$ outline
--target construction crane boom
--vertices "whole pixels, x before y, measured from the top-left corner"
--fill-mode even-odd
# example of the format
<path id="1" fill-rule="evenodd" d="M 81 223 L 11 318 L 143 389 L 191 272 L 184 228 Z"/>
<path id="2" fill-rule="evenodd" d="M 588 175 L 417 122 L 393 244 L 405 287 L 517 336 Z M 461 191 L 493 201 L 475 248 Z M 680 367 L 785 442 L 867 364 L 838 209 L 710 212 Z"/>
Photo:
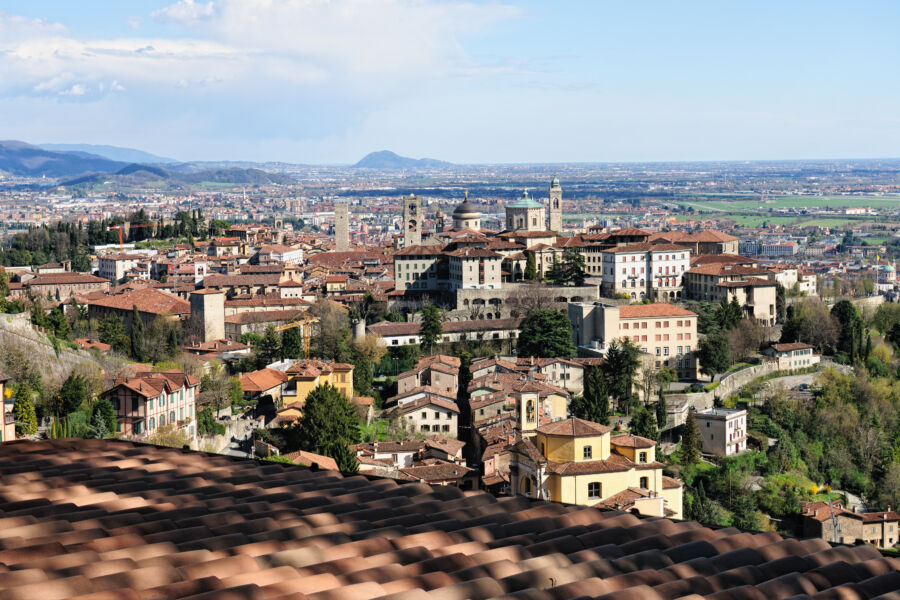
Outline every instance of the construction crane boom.
<path id="1" fill-rule="evenodd" d="M 301 327 L 301 332 L 303 343 L 303 351 L 304 359 L 308 359 L 310 352 L 311 330 L 311 324 L 320 322 L 318 318 L 308 315 L 306 315 L 294 321 L 274 328 L 277 333 L 291 328 Z"/>
<path id="2" fill-rule="evenodd" d="M 124 251 L 123 250 L 123 229 L 127 226 L 123 225 L 118 226 L 109 226 L 107 230 L 118 230 L 119 242 L 120 248 L 120 252 Z M 151 227 L 155 227 L 157 224 L 128 224 L 128 229 L 134 228 Z"/>

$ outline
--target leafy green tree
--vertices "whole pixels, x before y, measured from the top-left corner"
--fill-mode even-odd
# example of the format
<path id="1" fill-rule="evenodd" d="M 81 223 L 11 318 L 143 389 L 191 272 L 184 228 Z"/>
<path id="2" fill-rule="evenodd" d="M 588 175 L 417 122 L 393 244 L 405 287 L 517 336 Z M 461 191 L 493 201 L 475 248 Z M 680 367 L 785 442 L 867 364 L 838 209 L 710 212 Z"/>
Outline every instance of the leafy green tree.
<path id="1" fill-rule="evenodd" d="M 87 439 L 104 439 L 109 436 L 110 432 L 107 426 L 107 424 L 102 414 L 98 413 L 94 413 L 91 419 L 90 424 L 85 432 L 84 437 Z"/>
<path id="2" fill-rule="evenodd" d="M 356 459 L 349 446 L 360 441 L 359 419 L 356 410 L 344 396 L 333 386 L 326 384 L 314 389 L 307 397 L 303 413 L 298 429 L 298 437 L 299 447 L 307 451 L 333 457 L 342 471 L 352 473 L 358 470 Z"/>
<path id="3" fill-rule="evenodd" d="M 70 334 L 70 324 L 63 311 L 60 304 L 51 310 L 47 317 L 47 322 L 49 326 L 53 331 L 55 336 L 62 339 L 68 339 Z"/>
<path id="4" fill-rule="evenodd" d="M 21 386 L 16 395 L 13 408 L 13 413 L 16 423 L 15 427 L 17 436 L 24 436 L 36 434 L 38 429 L 35 407 L 30 399 L 31 391 L 26 386 Z"/>
<path id="5" fill-rule="evenodd" d="M 776 286 L 776 323 L 783 324 L 786 318 L 786 290 L 779 282 Z"/>
<path id="6" fill-rule="evenodd" d="M 62 386 L 59 393 L 59 403 L 58 407 L 60 416 L 64 416 L 76 411 L 88 404 L 92 395 L 89 383 L 86 378 L 79 374 L 72 373 L 67 377 Z"/>
<path id="7" fill-rule="evenodd" d="M 699 431 L 693 410 L 689 410 L 683 429 L 681 442 L 682 462 L 686 467 L 698 462 L 700 458 L 700 444 Z"/>
<path id="8" fill-rule="evenodd" d="M 640 367 L 640 348 L 628 340 L 623 341 L 613 341 L 607 351 L 606 360 L 603 366 L 609 396 L 614 397 L 621 408 L 630 399 L 635 378 Z"/>
<path id="9" fill-rule="evenodd" d="M 839 333 L 837 347 L 839 351 L 847 353 L 848 356 L 853 357 L 856 352 L 856 348 L 857 344 L 855 336 L 861 322 L 861 318 L 857 309 L 849 300 L 840 300 L 831 308 L 831 314 L 837 319 L 839 326 Z"/>
<path id="10" fill-rule="evenodd" d="M 303 342 L 301 329 L 299 326 L 284 330 L 281 335 L 281 350 L 282 358 L 301 358 L 303 355 Z"/>
<path id="11" fill-rule="evenodd" d="M 758 508 L 755 496 L 746 489 L 743 489 L 733 495 L 729 508 L 732 513 L 732 525 L 738 529 L 750 531 L 758 531 L 761 529 L 757 512 Z"/>
<path id="12" fill-rule="evenodd" d="M 225 426 L 217 422 L 210 407 L 206 407 L 197 412 L 197 426 L 199 435 L 204 436 L 224 435 L 227 432 Z"/>
<path id="13" fill-rule="evenodd" d="M 730 303 L 724 297 L 721 301 L 716 311 L 716 316 L 720 329 L 727 331 L 737 326 L 744 316 L 744 312 L 736 297 L 733 297 Z"/>
<path id="14" fill-rule="evenodd" d="M 659 436 L 656 418 L 653 412 L 644 407 L 641 407 L 636 410 L 631 419 L 630 430 L 632 434 L 654 440 L 657 440 Z"/>
<path id="15" fill-rule="evenodd" d="M 329 300 L 318 299 L 309 310 L 311 315 L 319 319 L 319 323 L 314 326 L 315 332 L 312 338 L 312 347 L 314 355 L 321 358 L 345 363 L 351 361 L 350 346 L 351 334 L 349 324 L 349 318 L 346 310 L 339 305 Z"/>
<path id="16" fill-rule="evenodd" d="M 727 335 L 721 332 L 718 332 L 707 336 L 700 341 L 698 353 L 698 361 L 701 366 L 701 372 L 712 377 L 718 373 L 725 372 L 731 365 L 731 353 L 729 341 Z"/>
<path id="17" fill-rule="evenodd" d="M 145 337 L 145 328 L 136 305 L 133 306 L 131 325 L 131 357 L 135 360 L 141 362 L 147 360 L 146 356 L 147 352 L 147 345 Z"/>
<path id="18" fill-rule="evenodd" d="M 353 362 L 354 366 L 353 377 L 353 383 L 355 394 L 362 396 L 368 396 L 372 395 L 372 386 L 374 374 L 373 366 L 366 355 L 361 352 L 354 352 L 354 357 Z"/>
<path id="19" fill-rule="evenodd" d="M 126 353 L 130 351 L 130 347 L 131 341 L 126 332 L 121 317 L 114 314 L 110 314 L 99 321 L 98 326 L 98 337 L 101 342 L 109 344 L 118 352 Z"/>
<path id="20" fill-rule="evenodd" d="M 527 357 L 563 357 L 568 358 L 574 356 L 576 351 L 572 338 L 572 328 L 568 316 L 559 311 L 543 309 L 533 311 L 525 317 L 521 325 L 517 348 L 517 355 Z"/>
<path id="21" fill-rule="evenodd" d="M 99 414 L 103 422 L 107 433 L 115 432 L 116 428 L 116 417 L 114 408 L 110 401 L 105 398 L 100 398 L 94 405 L 92 409 L 92 424 Z"/>
<path id="22" fill-rule="evenodd" d="M 585 271 L 586 267 L 585 259 L 582 253 L 576 248 L 567 248 L 563 255 L 563 271 L 566 282 L 578 286 L 583 285 L 586 277 Z"/>
<path id="23" fill-rule="evenodd" d="M 667 422 L 667 406 L 664 394 L 660 393 L 657 401 L 655 405 L 655 417 L 659 428 L 664 429 Z"/>
<path id="24" fill-rule="evenodd" d="M 182 448 L 186 446 L 190 446 L 190 440 L 186 432 L 182 429 L 178 429 L 172 425 L 168 424 L 157 428 L 146 438 L 147 443 L 162 446 L 166 446 L 176 448 Z"/>
<path id="25" fill-rule="evenodd" d="M 602 367 L 594 366 L 588 368 L 585 378 L 584 391 L 582 396 L 577 396 L 572 399 L 569 409 L 573 416 L 589 421 L 605 425 L 609 424 L 610 409 L 605 377 Z"/>
<path id="26" fill-rule="evenodd" d="M 442 321 L 442 312 L 436 305 L 430 304 L 423 310 L 423 318 L 420 331 L 421 346 L 425 352 L 431 353 L 437 344 L 441 339 L 443 334 Z"/>
<path id="27" fill-rule="evenodd" d="M 896 324 L 900 324 L 900 303 L 892 302 L 883 302 L 877 308 L 872 318 L 872 324 L 881 334 L 887 334 Z"/>
<path id="28" fill-rule="evenodd" d="M 535 257 L 533 252 L 526 252 L 526 266 L 524 274 L 524 279 L 531 281 L 537 280 L 538 276 Z"/>
<path id="29" fill-rule="evenodd" d="M 279 360 L 281 356 L 281 341 L 273 326 L 269 325 L 266 329 L 259 344 L 255 349 L 257 368 L 262 368 L 271 363 Z"/>
<path id="30" fill-rule="evenodd" d="M 548 282 L 556 286 L 564 286 L 567 280 L 564 266 L 558 261 L 556 254 L 554 254 L 552 263 L 546 277 Z"/>

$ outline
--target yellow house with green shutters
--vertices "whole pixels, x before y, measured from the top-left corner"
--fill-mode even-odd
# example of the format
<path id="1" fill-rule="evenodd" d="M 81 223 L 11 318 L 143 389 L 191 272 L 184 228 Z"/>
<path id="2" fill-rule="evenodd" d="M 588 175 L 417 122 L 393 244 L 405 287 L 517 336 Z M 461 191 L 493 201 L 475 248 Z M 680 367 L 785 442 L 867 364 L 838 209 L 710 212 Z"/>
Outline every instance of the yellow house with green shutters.
<path id="1" fill-rule="evenodd" d="M 349 400 L 353 398 L 353 375 L 354 365 L 314 359 L 296 361 L 286 372 L 288 380 L 282 393 L 282 401 L 285 406 L 292 405 L 297 405 L 302 408 L 310 392 L 320 385 L 329 384 L 333 386 Z"/>
<path id="2" fill-rule="evenodd" d="M 637 512 L 650 516 L 682 518 L 682 487 L 681 482 L 663 475 L 664 465 L 656 460 L 656 441 L 628 434 L 612 436 L 610 427 L 575 418 L 569 418 L 537 427 L 534 438 L 522 439 L 512 446 L 510 452 L 510 484 L 513 492 L 522 495 L 566 503 Z"/>

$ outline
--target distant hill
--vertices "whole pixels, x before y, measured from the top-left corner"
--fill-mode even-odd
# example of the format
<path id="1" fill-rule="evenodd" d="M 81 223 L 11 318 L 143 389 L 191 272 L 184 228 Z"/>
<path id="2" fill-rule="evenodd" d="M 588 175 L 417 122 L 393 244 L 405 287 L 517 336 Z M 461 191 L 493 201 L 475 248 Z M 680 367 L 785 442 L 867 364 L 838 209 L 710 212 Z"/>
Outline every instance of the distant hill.
<path id="1" fill-rule="evenodd" d="M 165 164 L 179 162 L 174 159 L 156 155 L 135 149 L 106 145 L 82 144 L 39 144 L 42 149 L 53 151 L 71 153 L 83 157 L 91 156 L 129 163 L 146 163 Z"/>
<path id="2" fill-rule="evenodd" d="M 428 158 L 417 159 L 400 156 L 393 152 L 384 149 L 383 151 L 373 152 L 367 155 L 352 167 L 357 168 L 384 169 L 436 168 L 452 166 L 452 163 Z"/>
<path id="3" fill-rule="evenodd" d="M 112 180 L 131 185 L 138 185 L 155 181 L 164 181 L 175 186 L 211 182 L 241 185 L 291 184 L 297 181 L 286 175 L 271 173 L 257 169 L 234 168 L 214 169 L 184 173 L 175 172 L 157 166 L 136 164 L 130 164 L 114 173 L 94 173 L 61 182 L 61 186 L 93 185 Z"/>
<path id="4" fill-rule="evenodd" d="M 111 160 L 102 157 L 89 155 L 80 155 L 63 152 L 50 151 L 24 142 L 10 140 L 0 142 L 0 170 L 15 176 L 32 177 L 39 177 L 44 176 L 53 178 L 72 177 L 87 173 L 113 173 L 125 167 L 128 163 Z"/>

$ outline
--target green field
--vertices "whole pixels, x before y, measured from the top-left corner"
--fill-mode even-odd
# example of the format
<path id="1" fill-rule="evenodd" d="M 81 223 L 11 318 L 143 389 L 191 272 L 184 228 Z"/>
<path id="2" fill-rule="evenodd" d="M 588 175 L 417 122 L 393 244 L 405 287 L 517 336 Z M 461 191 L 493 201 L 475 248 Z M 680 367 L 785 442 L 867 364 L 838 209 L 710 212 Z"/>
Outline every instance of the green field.
<path id="1" fill-rule="evenodd" d="M 768 203 L 760 203 L 758 199 L 725 201 L 692 200 L 687 197 L 678 201 L 699 210 L 726 211 L 763 210 L 785 208 L 831 208 L 854 207 L 891 208 L 900 208 L 900 197 L 803 196 L 780 196 L 770 198 Z"/>

